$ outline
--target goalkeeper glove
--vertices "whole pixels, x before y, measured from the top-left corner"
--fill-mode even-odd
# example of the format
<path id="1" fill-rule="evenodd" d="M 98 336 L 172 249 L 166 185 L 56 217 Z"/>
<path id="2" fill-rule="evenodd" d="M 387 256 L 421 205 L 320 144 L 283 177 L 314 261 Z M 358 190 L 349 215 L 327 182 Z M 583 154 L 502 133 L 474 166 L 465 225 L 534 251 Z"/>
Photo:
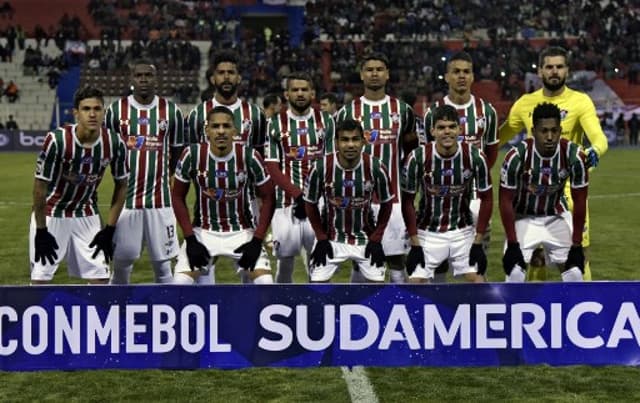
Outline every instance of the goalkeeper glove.
<path id="1" fill-rule="evenodd" d="M 35 262 L 40 261 L 45 266 L 47 259 L 52 266 L 58 257 L 55 251 L 59 248 L 57 243 L 55 239 L 51 233 L 46 228 L 36 228 L 35 241 Z"/>
<path id="2" fill-rule="evenodd" d="M 197 267 L 198 269 L 206 267 L 209 263 L 210 255 L 207 249 L 203 244 L 198 241 L 194 234 L 191 235 L 185 238 L 186 244 L 186 252 L 190 268 L 193 272 Z"/>
<path id="3" fill-rule="evenodd" d="M 591 147 L 585 151 L 586 157 L 586 164 L 588 168 L 595 167 L 599 164 L 599 156 L 597 152 Z"/>
<path id="4" fill-rule="evenodd" d="M 418 246 L 412 245 L 407 257 L 406 264 L 407 273 L 410 275 L 413 273 L 418 265 L 426 266 L 425 261 L 424 254 L 422 246 Z"/>
<path id="5" fill-rule="evenodd" d="M 96 234 L 92 241 L 89 245 L 89 247 L 95 247 L 95 251 L 91 258 L 96 258 L 100 251 L 103 251 L 106 263 L 108 264 L 113 258 L 114 248 L 113 242 L 113 238 L 115 230 L 115 226 L 107 225 Z"/>
<path id="6" fill-rule="evenodd" d="M 580 245 L 578 246 L 571 246 L 568 255 L 567 259 L 565 263 L 565 270 L 569 270 L 573 267 L 578 267 L 584 275 L 584 263 L 585 259 L 583 251 L 583 247 Z"/>
<path id="7" fill-rule="evenodd" d="M 479 275 L 483 275 L 486 273 L 487 265 L 487 258 L 483 248 L 482 244 L 477 244 L 473 243 L 470 250 L 469 257 L 469 265 L 472 266 L 477 264 L 477 272 Z"/>
<path id="8" fill-rule="evenodd" d="M 242 255 L 237 264 L 242 268 L 246 270 L 253 271 L 255 267 L 256 263 L 262 252 L 262 240 L 254 236 L 252 239 L 234 250 L 234 253 L 242 253 Z"/>
<path id="9" fill-rule="evenodd" d="M 365 257 L 370 258 L 370 262 L 372 266 L 380 267 L 384 266 L 385 260 L 386 259 L 383 248 L 380 242 L 369 241 L 366 246 L 365 251 Z"/>
<path id="10" fill-rule="evenodd" d="M 503 268 L 506 275 L 510 275 L 512 270 L 517 265 L 521 267 L 524 271 L 526 268 L 526 264 L 523 256 L 518 242 L 509 242 L 506 249 L 502 260 L 503 262 Z"/>
<path id="11" fill-rule="evenodd" d="M 327 257 L 333 258 L 333 252 L 331 244 L 329 240 L 319 240 L 311 254 L 310 260 L 314 266 L 325 266 L 327 261 Z"/>

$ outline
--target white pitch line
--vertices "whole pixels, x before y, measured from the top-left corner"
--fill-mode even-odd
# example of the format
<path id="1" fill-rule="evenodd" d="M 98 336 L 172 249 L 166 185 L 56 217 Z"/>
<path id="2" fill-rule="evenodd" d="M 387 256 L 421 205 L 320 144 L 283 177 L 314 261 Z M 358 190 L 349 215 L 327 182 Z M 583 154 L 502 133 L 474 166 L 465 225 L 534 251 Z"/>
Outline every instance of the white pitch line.
<path id="1" fill-rule="evenodd" d="M 636 197 L 640 196 L 640 193 L 623 193 L 619 194 L 613 194 L 605 195 L 607 194 L 597 195 L 588 195 L 588 199 L 598 199 L 619 198 Z"/>
<path id="2" fill-rule="evenodd" d="M 379 400 L 367 375 L 363 366 L 354 366 L 351 370 L 347 367 L 341 367 L 345 381 L 346 382 L 352 403 L 378 403 Z"/>

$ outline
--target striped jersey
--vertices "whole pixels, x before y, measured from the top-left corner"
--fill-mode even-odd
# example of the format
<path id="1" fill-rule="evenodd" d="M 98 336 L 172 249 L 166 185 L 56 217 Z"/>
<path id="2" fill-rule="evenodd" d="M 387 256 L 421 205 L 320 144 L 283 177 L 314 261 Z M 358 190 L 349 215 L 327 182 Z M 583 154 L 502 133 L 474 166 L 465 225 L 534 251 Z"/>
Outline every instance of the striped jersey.
<path id="1" fill-rule="evenodd" d="M 217 106 L 225 106 L 233 112 L 235 125 L 238 132 L 233 142 L 237 142 L 261 149 L 265 144 L 266 140 L 265 135 L 266 126 L 264 114 L 258 106 L 239 99 L 232 105 L 222 105 L 213 98 L 199 104 L 189 113 L 188 120 L 188 143 L 193 144 L 201 142 L 208 142 L 204 129 L 204 124 L 206 120 L 208 111 Z"/>
<path id="2" fill-rule="evenodd" d="M 112 175 L 116 180 L 125 179 L 129 174 L 124 142 L 113 132 L 103 128 L 97 140 L 89 147 L 84 147 L 77 138 L 76 131 L 77 125 L 73 124 L 58 128 L 46 135 L 42 150 L 37 159 L 35 177 L 48 182 L 46 214 L 52 217 L 85 217 L 98 214 L 97 195 L 97 188 L 105 173 L 107 166 L 111 166 Z"/>
<path id="3" fill-rule="evenodd" d="M 445 158 L 438 154 L 435 141 L 421 146 L 412 151 L 405 161 L 402 178 L 402 185 L 403 191 L 414 194 L 420 191 L 421 195 L 419 204 L 417 220 L 418 228 L 434 232 L 443 232 L 463 228 L 474 224 L 469 206 L 472 191 L 472 183 L 475 179 L 479 191 L 486 191 L 492 188 L 490 173 L 483 153 L 472 144 L 458 141 L 458 151 L 453 156 Z"/>
<path id="4" fill-rule="evenodd" d="M 380 101 L 372 101 L 361 97 L 342 107 L 338 113 L 337 124 L 349 118 L 359 121 L 363 125 L 366 143 L 364 151 L 380 159 L 383 164 L 388 168 L 394 195 L 394 203 L 399 203 L 400 185 L 399 175 L 403 158 L 402 152 L 403 140 L 404 135 L 415 131 L 415 116 L 412 108 L 404 102 L 388 95 Z M 334 152 L 334 146 L 332 138 L 327 147 L 329 152 Z"/>
<path id="5" fill-rule="evenodd" d="M 560 139 L 556 152 L 552 157 L 542 157 L 535 148 L 535 142 L 533 138 L 528 138 L 519 143 L 508 151 L 501 169 L 501 187 L 517 191 L 513 202 L 516 215 L 535 215 L 540 216 L 560 214 L 568 210 L 567 200 L 564 194 L 564 186 L 568 179 L 572 188 L 579 188 L 588 186 L 588 173 L 582 148 L 576 144 L 565 139 Z"/>
<path id="6" fill-rule="evenodd" d="M 329 113 L 311 108 L 308 114 L 302 116 L 294 115 L 290 110 L 284 111 L 270 119 L 268 126 L 268 146 L 265 152 L 265 160 L 278 162 L 283 173 L 298 189 L 303 189 L 305 181 L 315 161 L 325 156 L 325 144 L 327 139 L 334 136 L 334 122 Z M 293 199 L 286 195 L 284 190 L 278 187 L 276 191 L 276 208 L 281 208 L 293 204 Z"/>
<path id="7" fill-rule="evenodd" d="M 469 142 L 479 148 L 486 153 L 486 146 L 499 143 L 499 139 L 497 134 L 498 128 L 497 114 L 495 108 L 488 102 L 471 94 L 471 98 L 466 104 L 460 105 L 454 103 L 450 100 L 449 96 L 445 96 L 442 102 L 435 102 L 428 108 L 424 116 L 424 124 L 426 139 L 428 141 L 434 141 L 430 131 L 435 122 L 432 121 L 432 114 L 434 109 L 441 105 L 448 105 L 452 106 L 457 110 L 459 117 L 459 124 L 461 131 L 459 140 Z"/>
<path id="8" fill-rule="evenodd" d="M 129 209 L 172 207 L 169 186 L 169 173 L 170 147 L 181 147 L 185 144 L 184 135 L 184 122 L 182 113 L 176 104 L 164 98 L 155 96 L 150 105 L 143 105 L 139 103 L 131 95 L 117 100 L 110 105 L 105 115 L 105 121 L 106 127 L 119 134 L 125 143 L 128 150 L 130 171 L 125 207 Z"/>
<path id="9" fill-rule="evenodd" d="M 176 179 L 186 183 L 193 182 L 196 190 L 193 225 L 207 230 L 219 232 L 231 232 L 254 228 L 254 222 L 249 205 L 248 186 L 260 186 L 270 179 L 259 152 L 236 142 L 232 151 L 224 157 L 219 157 L 210 152 L 209 144 L 201 143 L 191 145 L 184 150 L 177 164 L 175 175 Z"/>
<path id="10" fill-rule="evenodd" d="M 317 204 L 321 197 L 325 199 L 323 217 L 323 222 L 330 240 L 338 242 L 359 245 L 365 245 L 368 240 L 368 235 L 374 231 L 376 224 L 370 209 L 373 193 L 381 203 L 392 200 L 394 195 L 391 189 L 390 178 L 386 169 L 379 159 L 363 152 L 359 165 L 351 169 L 346 169 L 340 166 L 336 152 L 332 153 L 317 161 L 309 176 L 304 189 L 304 197 L 306 201 Z"/>

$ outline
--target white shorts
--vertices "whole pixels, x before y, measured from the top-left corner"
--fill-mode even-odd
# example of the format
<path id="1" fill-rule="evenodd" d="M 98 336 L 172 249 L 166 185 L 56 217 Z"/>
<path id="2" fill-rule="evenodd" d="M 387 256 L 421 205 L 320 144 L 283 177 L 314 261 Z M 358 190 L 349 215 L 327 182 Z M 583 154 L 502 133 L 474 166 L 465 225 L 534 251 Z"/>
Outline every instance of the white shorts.
<path id="1" fill-rule="evenodd" d="M 369 258 L 365 258 L 365 251 L 366 245 L 353 245 L 331 241 L 330 240 L 334 257 L 330 259 L 328 257 L 326 265 L 322 266 L 312 266 L 310 275 L 311 281 L 321 282 L 328 281 L 335 273 L 341 263 L 349 259 L 357 263 L 361 274 L 368 280 L 378 282 L 383 282 L 385 278 L 385 266 L 371 266 Z"/>
<path id="2" fill-rule="evenodd" d="M 569 250 L 572 244 L 572 218 L 571 213 L 566 212 L 561 215 L 549 216 L 536 216 L 517 219 L 515 223 L 516 234 L 525 262 L 529 263 L 534 250 L 541 245 L 544 247 L 546 261 L 555 264 L 564 264 L 568 256 Z"/>
<path id="3" fill-rule="evenodd" d="M 408 245 L 408 238 L 400 203 L 394 203 L 392 209 L 392 213 L 382 238 L 382 245 L 386 256 L 390 256 L 405 255 Z M 380 204 L 372 204 L 371 209 L 376 221 L 380 207 Z"/>
<path id="4" fill-rule="evenodd" d="M 300 220 L 293 216 L 293 206 L 276 209 L 271 224 L 275 258 L 298 256 L 303 248 L 307 251 L 307 255 L 310 255 L 315 241 L 315 234 L 311 225 L 308 219 Z"/>
<path id="5" fill-rule="evenodd" d="M 209 264 L 203 272 L 207 272 L 214 267 L 216 261 L 219 256 L 225 256 L 234 260 L 237 273 L 243 272 L 243 268 L 239 267 L 237 264 L 242 255 L 233 251 L 253 238 L 253 231 L 247 230 L 232 232 L 217 232 L 205 230 L 201 228 L 194 228 L 193 231 L 196 237 L 207 249 L 212 258 Z M 175 268 L 175 272 L 190 272 L 191 270 L 186 253 L 186 242 L 183 243 L 178 254 L 178 259 Z M 255 268 L 265 270 L 271 270 L 269 260 L 264 247 L 262 247 L 260 256 L 257 261 Z"/>
<path id="6" fill-rule="evenodd" d="M 454 276 L 459 276 L 468 273 L 477 273 L 477 265 L 469 266 L 469 253 L 475 237 L 475 232 L 474 228 L 469 226 L 462 229 L 453 230 L 441 233 L 421 230 L 418 230 L 418 236 L 425 258 L 426 267 L 418 266 L 415 271 L 411 274 L 410 278 L 415 278 L 426 279 L 433 278 L 435 269 L 444 261 L 448 261 Z"/>
<path id="7" fill-rule="evenodd" d="M 154 209 L 123 209 L 116 226 L 114 238 L 115 246 L 114 259 L 131 260 L 139 258 L 142 250 L 143 240 L 146 244 L 152 261 L 164 261 L 177 256 L 179 248 L 176 232 L 176 221 L 172 207 Z"/>
<path id="8" fill-rule="evenodd" d="M 35 262 L 35 240 L 36 228 L 35 217 L 32 212 L 30 224 L 29 239 L 29 252 L 31 271 L 31 280 L 51 281 L 61 261 L 66 257 L 69 276 L 90 280 L 99 279 L 106 279 L 110 277 L 109 267 L 102 252 L 93 258 L 95 248 L 90 248 L 89 245 L 95 236 L 101 229 L 101 221 L 99 215 L 95 215 L 87 217 L 66 217 L 62 218 L 46 216 L 47 229 L 55 239 L 58 245 L 56 252 L 58 257 L 52 266 L 47 259 L 44 265 L 39 261 Z"/>

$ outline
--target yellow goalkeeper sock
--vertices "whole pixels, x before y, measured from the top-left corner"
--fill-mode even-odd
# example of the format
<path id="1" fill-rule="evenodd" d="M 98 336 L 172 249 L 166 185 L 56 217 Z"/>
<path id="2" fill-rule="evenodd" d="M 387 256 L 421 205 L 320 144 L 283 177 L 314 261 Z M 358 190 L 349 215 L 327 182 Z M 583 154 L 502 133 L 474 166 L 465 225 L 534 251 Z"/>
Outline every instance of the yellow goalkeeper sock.
<path id="1" fill-rule="evenodd" d="M 590 268 L 590 261 L 585 259 L 584 269 L 583 278 L 584 281 L 592 281 L 591 271 Z"/>
<path id="2" fill-rule="evenodd" d="M 527 282 L 536 281 L 546 281 L 547 279 L 547 267 L 545 266 L 534 266 L 530 265 L 527 271 Z"/>

